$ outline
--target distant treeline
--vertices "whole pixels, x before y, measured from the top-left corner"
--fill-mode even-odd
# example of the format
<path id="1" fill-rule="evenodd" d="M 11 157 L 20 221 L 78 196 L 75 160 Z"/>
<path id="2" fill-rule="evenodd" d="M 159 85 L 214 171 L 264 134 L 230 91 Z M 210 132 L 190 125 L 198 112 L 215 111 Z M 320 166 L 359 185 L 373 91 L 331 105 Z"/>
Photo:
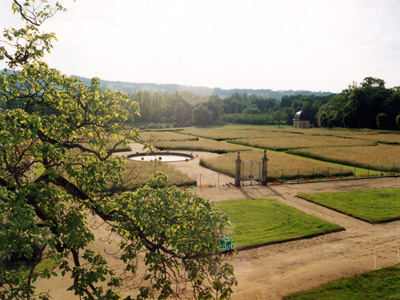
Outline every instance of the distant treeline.
<path id="1" fill-rule="evenodd" d="M 130 95 L 130 99 L 138 103 L 141 110 L 141 116 L 137 119 L 137 123 L 147 123 L 168 124 L 172 126 L 205 125 L 212 125 L 225 122 L 230 123 L 259 124 L 284 124 L 291 125 L 295 111 L 302 110 L 306 112 L 312 126 L 329 127 L 400 129 L 400 87 L 387 89 L 383 80 L 367 76 L 360 85 L 354 84 L 338 94 L 321 95 L 307 94 L 285 95 L 280 100 L 270 97 L 264 97 L 260 95 L 235 92 L 224 98 L 214 95 L 206 97 L 189 92 L 184 93 L 176 92 L 172 94 L 146 91 L 139 91 Z M 185 98 L 191 99 L 190 103 Z"/>
<path id="2" fill-rule="evenodd" d="M 250 95 L 252 94 L 266 98 L 273 98 L 279 100 L 286 95 L 290 96 L 295 95 L 309 95 L 326 96 L 333 93 L 327 92 L 313 92 L 305 90 L 282 90 L 276 91 L 269 89 L 229 89 L 213 88 L 173 84 L 138 83 L 126 82 L 101 80 L 101 86 L 102 90 L 110 89 L 116 91 L 132 94 L 138 91 L 144 91 L 157 92 L 162 94 L 166 92 L 173 95 L 175 92 L 182 93 L 188 92 L 196 94 L 201 97 L 202 96 L 218 96 L 222 98 L 228 97 L 234 93 L 246 94 Z M 78 76 L 74 76 L 81 80 L 85 85 L 90 85 L 91 79 Z"/>
<path id="3" fill-rule="evenodd" d="M 208 97 L 202 102 L 195 104 L 190 104 L 180 93 L 176 92 L 172 94 L 146 91 L 139 91 L 130 95 L 131 100 L 138 103 L 140 108 L 140 117 L 136 117 L 136 124 L 168 124 L 172 126 L 207 125 L 215 125 L 223 122 L 251 124 L 290 124 L 296 111 L 302 109 L 308 112 L 311 119 L 312 124 L 316 125 L 316 115 L 320 107 L 327 102 L 333 96 L 298 95 L 288 96 L 284 96 L 280 101 L 272 98 L 263 98 L 262 96 L 254 95 L 241 94 L 237 92 L 226 98 L 222 99 L 218 96 L 213 95 Z"/>
<path id="4" fill-rule="evenodd" d="M 272 90 L 232 90 L 212 89 L 220 95 L 205 95 L 200 87 L 198 93 L 186 90 L 177 90 L 178 85 L 156 85 L 165 87 L 169 86 L 174 92 L 162 91 L 146 91 L 140 90 L 130 93 L 130 105 L 139 104 L 141 116 L 135 117 L 135 125 L 147 127 L 180 127 L 192 125 L 213 125 L 221 123 L 235 123 L 264 125 L 277 124 L 291 125 L 293 117 L 296 111 L 302 110 L 306 112 L 312 126 L 383 129 L 396 130 L 400 129 L 400 87 L 386 88 L 384 80 L 367 76 L 360 85 L 353 84 L 339 94 L 290 91 L 283 91 L 286 95 L 276 93 L 276 98 L 262 95 L 266 91 L 273 95 Z M 102 81 L 103 88 L 107 88 L 119 90 L 118 85 L 124 89 L 129 86 L 134 89 L 134 83 L 125 83 Z M 18 101 L 7 101 L 7 108 L 19 108 L 22 102 Z M 41 114 L 55 114 L 49 108 L 42 108 Z M 78 77 L 86 84 L 91 84 L 87 78 Z M 145 84 L 137 84 L 137 88 L 144 88 Z M 149 89 L 154 87 L 153 83 L 148 85 Z M 232 92 L 227 96 L 228 91 Z"/>

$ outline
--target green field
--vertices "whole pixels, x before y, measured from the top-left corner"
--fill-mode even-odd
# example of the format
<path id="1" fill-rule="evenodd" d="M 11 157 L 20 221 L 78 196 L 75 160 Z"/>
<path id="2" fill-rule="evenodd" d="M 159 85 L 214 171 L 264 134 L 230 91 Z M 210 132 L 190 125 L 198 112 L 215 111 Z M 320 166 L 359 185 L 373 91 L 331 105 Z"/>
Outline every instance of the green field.
<path id="1" fill-rule="evenodd" d="M 307 291 L 298 292 L 282 298 L 285 300 L 338 300 L 346 299 L 347 300 L 374 299 L 378 300 L 385 299 L 400 299 L 400 265 L 394 266 L 375 271 L 368 272 L 360 275 L 332 282 Z"/>
<path id="2" fill-rule="evenodd" d="M 297 195 L 300 197 L 307 200 L 335 210 L 365 221 L 372 223 L 376 223 L 400 219 L 400 188 L 390 188 L 388 189 L 380 189 L 368 190 L 324 193 L 304 194 Z"/>
<path id="3" fill-rule="evenodd" d="M 342 230 L 340 226 L 322 220 L 294 208 L 281 203 L 276 200 L 263 198 L 261 199 L 250 199 L 216 202 L 213 204 L 219 209 L 227 214 L 231 224 L 227 229 L 226 233 L 230 234 L 234 240 L 234 245 L 235 249 L 264 245 L 270 243 L 286 241 L 305 237 L 309 237 Z"/>

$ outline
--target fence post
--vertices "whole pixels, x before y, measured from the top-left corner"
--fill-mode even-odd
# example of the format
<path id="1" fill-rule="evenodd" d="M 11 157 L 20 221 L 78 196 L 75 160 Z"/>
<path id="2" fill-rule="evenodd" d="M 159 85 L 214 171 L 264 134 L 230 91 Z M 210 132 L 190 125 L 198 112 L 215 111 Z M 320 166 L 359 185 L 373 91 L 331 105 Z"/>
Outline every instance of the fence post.
<path id="1" fill-rule="evenodd" d="M 251 161 L 250 166 L 250 186 L 252 186 L 253 180 L 253 161 Z"/>
<path id="2" fill-rule="evenodd" d="M 262 166 L 261 185 L 266 186 L 267 184 L 267 169 L 268 161 L 269 159 L 267 157 L 266 150 L 264 150 L 264 155 L 262 159 Z"/>
<path id="3" fill-rule="evenodd" d="M 240 158 L 240 151 L 238 151 L 238 156 L 236 160 L 236 164 L 235 179 L 235 185 L 236 187 L 240 187 L 241 167 L 241 162 L 242 162 Z"/>

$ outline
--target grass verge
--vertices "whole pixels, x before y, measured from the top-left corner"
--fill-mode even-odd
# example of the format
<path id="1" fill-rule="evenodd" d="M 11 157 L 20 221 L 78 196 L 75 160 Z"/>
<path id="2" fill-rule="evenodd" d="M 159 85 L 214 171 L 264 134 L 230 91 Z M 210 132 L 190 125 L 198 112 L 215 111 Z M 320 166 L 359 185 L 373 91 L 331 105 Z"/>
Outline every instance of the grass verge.
<path id="1" fill-rule="evenodd" d="M 363 274 L 332 282 L 307 291 L 297 292 L 282 298 L 285 300 L 305 300 L 322 299 L 326 300 L 337 299 L 355 300 L 362 299 L 400 299 L 400 265 L 369 272 Z"/>
<path id="2" fill-rule="evenodd" d="M 261 198 L 259 199 L 250 199 L 226 201 L 213 203 L 216 207 L 227 214 L 231 224 L 226 230 L 227 234 L 231 235 L 234 240 L 235 245 L 235 249 L 248 248 L 266 244 L 293 240 L 305 237 L 310 237 L 342 230 L 343 228 L 335 224 L 330 223 L 291 207 L 281 203 L 273 199 Z"/>
<path id="3" fill-rule="evenodd" d="M 360 190 L 356 191 L 334 192 L 307 194 L 300 194 L 299 197 L 346 214 L 353 217 L 372 223 L 377 223 L 400 219 L 400 188 L 390 188 L 388 189 Z"/>

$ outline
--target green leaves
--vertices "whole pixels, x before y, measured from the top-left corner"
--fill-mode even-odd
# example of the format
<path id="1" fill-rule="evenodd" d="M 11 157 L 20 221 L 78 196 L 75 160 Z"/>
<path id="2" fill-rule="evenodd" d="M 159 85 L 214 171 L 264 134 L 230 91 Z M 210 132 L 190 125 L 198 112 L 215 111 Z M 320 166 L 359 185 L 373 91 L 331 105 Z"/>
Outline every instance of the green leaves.
<path id="1" fill-rule="evenodd" d="M 124 261 L 128 263 L 127 271 L 136 272 L 136 268 L 132 266 L 136 259 L 139 252 L 145 251 L 145 264 L 149 273 L 143 277 L 143 280 L 152 282 L 152 288 L 146 292 L 153 290 L 160 292 L 160 299 L 173 295 L 179 295 L 183 292 L 179 283 L 189 280 L 192 284 L 191 288 L 196 297 L 207 299 L 215 297 L 220 298 L 219 294 L 229 295 L 230 286 L 236 282 L 231 269 L 224 269 L 224 275 L 219 272 L 221 261 L 215 254 L 219 252 L 219 229 L 226 221 L 226 216 L 212 206 L 208 200 L 175 187 L 165 188 L 167 178 L 162 174 L 156 174 L 154 178 L 144 187 L 133 193 L 126 193 L 112 200 L 122 208 L 114 212 L 115 220 L 125 220 L 113 228 L 123 239 L 120 244 Z M 219 285 L 213 284 L 214 280 L 218 280 Z M 173 288 L 172 283 L 177 287 Z"/>
<path id="2" fill-rule="evenodd" d="M 216 298 L 227 299 L 231 292 L 230 286 L 236 283 L 232 268 L 217 257 L 219 229 L 226 221 L 226 216 L 211 206 L 207 200 L 175 187 L 168 188 L 166 175 L 158 174 L 142 188 L 130 193 L 120 193 L 118 187 L 123 184 L 121 174 L 125 169 L 125 159 L 111 156 L 111 150 L 138 139 L 138 130 L 125 130 L 124 123 L 138 112 L 138 105 L 129 105 L 128 95 L 117 92 L 100 90 L 100 80 L 94 77 L 89 88 L 75 78 L 66 77 L 40 60 L 50 50 L 56 35 L 49 33 L 41 33 L 38 28 L 46 19 L 63 9 L 58 2 L 52 7 L 47 0 L 14 0 L 13 9 L 28 23 L 20 29 L 5 29 L 2 40 L 9 46 L 0 48 L 0 60 L 6 60 L 10 68 L 18 68 L 18 72 L 0 73 L 0 299 L 31 299 L 36 292 L 33 283 L 38 275 L 49 280 L 55 273 L 46 268 L 37 275 L 33 272 L 45 253 L 58 265 L 62 276 L 69 276 L 73 279 L 72 290 L 83 299 L 120 299 L 121 295 L 114 290 L 126 279 L 110 269 L 107 257 L 94 249 L 95 235 L 89 225 L 88 216 L 107 224 L 119 243 L 119 258 L 125 265 L 125 272 L 131 275 L 144 274 L 135 287 L 138 293 L 136 299 L 178 297 L 183 295 L 203 299 Z M 30 266 L 29 275 L 23 275 L 19 264 Z M 17 268 L 10 267 L 10 261 L 18 261 Z M 40 295 L 39 299 L 49 299 L 48 295 Z M 139 267 L 146 269 L 138 272 Z"/>

